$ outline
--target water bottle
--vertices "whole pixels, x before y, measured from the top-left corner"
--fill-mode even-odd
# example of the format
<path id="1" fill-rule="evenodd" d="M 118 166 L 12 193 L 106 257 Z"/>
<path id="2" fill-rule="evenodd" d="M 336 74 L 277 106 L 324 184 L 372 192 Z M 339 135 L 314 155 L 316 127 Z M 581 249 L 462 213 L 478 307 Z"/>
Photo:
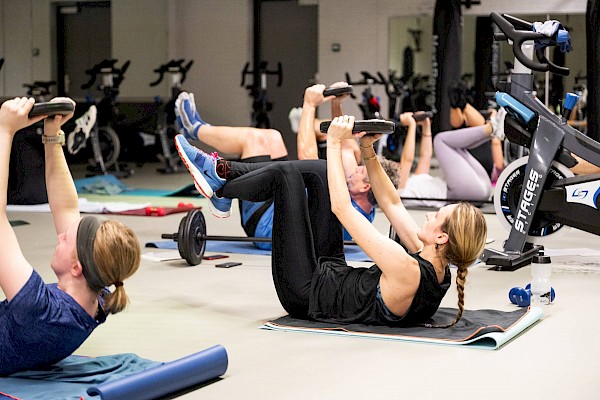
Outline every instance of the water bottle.
<path id="1" fill-rule="evenodd" d="M 543 254 L 541 250 L 540 253 L 532 258 L 531 269 L 531 306 L 537 306 L 537 307 L 550 304 L 551 300 L 551 284 L 550 280 L 551 276 L 551 261 L 550 257 Z"/>

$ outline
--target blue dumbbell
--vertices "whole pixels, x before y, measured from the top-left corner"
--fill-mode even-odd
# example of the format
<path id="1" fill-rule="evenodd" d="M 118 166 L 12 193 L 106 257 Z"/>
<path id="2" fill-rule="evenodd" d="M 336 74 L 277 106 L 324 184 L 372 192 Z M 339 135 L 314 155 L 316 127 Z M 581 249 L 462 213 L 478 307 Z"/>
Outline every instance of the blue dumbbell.
<path id="1" fill-rule="evenodd" d="M 509 298 L 511 303 L 515 304 L 520 307 L 526 307 L 530 305 L 531 295 L 531 285 L 529 284 L 524 288 L 516 287 L 512 288 L 509 292 Z M 550 302 L 553 302 L 555 298 L 555 293 L 554 288 L 551 288 L 550 298 Z"/>

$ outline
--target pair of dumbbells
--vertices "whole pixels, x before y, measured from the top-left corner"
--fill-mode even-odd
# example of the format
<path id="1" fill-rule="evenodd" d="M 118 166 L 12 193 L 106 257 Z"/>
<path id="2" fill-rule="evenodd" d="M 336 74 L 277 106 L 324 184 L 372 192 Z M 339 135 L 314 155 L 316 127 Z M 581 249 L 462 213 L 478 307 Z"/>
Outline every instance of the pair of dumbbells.
<path id="1" fill-rule="evenodd" d="M 517 287 L 513 287 L 509 292 L 509 298 L 512 303 L 520 307 L 529 307 L 531 300 L 531 284 L 528 284 L 525 288 Z M 550 302 L 553 302 L 555 298 L 555 293 L 554 288 L 551 288 L 550 297 Z"/>

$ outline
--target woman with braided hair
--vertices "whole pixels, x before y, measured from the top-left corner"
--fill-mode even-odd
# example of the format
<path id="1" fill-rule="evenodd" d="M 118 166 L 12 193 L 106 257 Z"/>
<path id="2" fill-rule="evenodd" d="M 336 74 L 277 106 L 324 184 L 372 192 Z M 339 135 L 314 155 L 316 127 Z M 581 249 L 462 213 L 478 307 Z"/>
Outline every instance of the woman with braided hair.
<path id="1" fill-rule="evenodd" d="M 140 263 L 140 246 L 132 230 L 118 221 L 105 220 L 92 216 L 80 217 L 77 193 L 63 152 L 64 134 L 60 128 L 73 114 L 50 117 L 42 116 L 29 118 L 28 114 L 34 103 L 33 99 L 17 98 L 3 103 L 0 110 L 0 217 L 0 287 L 6 298 L 0 305 L 0 375 L 8 375 L 25 370 L 50 366 L 70 355 L 83 343 L 96 327 L 105 321 L 107 315 L 118 313 L 124 309 L 129 301 L 122 282 L 137 270 Z M 24 256 L 6 213 L 8 175 L 11 146 L 15 132 L 44 119 L 45 175 L 48 200 L 58 238 L 58 242 L 50 265 L 58 279 L 57 283 L 46 285 Z M 52 101 L 73 101 L 66 98 L 57 98 Z"/>
<path id="2" fill-rule="evenodd" d="M 486 220 L 480 210 L 467 203 L 462 203 L 444 206 L 436 212 L 427 213 L 423 226 L 419 228 L 402 203 L 400 196 L 383 171 L 372 145 L 381 135 L 352 134 L 354 117 L 344 116 L 334 119 L 328 133 L 328 176 L 332 210 L 360 247 L 371 257 L 380 273 L 376 294 L 384 314 L 392 322 L 424 323 L 435 313 L 449 286 L 451 276 L 449 266 L 450 262 L 458 267 L 456 282 L 458 293 L 458 313 L 454 322 L 444 326 L 451 326 L 459 320 L 464 310 L 464 285 L 469 266 L 473 264 L 483 251 L 487 232 Z M 404 246 L 380 234 L 374 227 L 363 224 L 349 205 L 348 197 L 344 190 L 344 179 L 338 172 L 341 164 L 340 141 L 359 136 L 359 145 L 378 204 L 390 222 Z"/>
<path id="3" fill-rule="evenodd" d="M 468 268 L 482 254 L 487 231 L 486 222 L 480 210 L 466 203 L 445 206 L 435 213 L 428 213 L 424 224 L 420 229 L 402 204 L 396 189 L 381 166 L 372 145 L 378 136 L 352 135 L 354 117 L 343 116 L 334 118 L 328 131 L 327 144 L 327 160 L 301 160 L 259 163 L 228 162 L 225 167 L 221 160 L 205 153 L 190 144 L 180 134 L 176 139 L 176 146 L 198 189 L 205 197 L 210 198 L 217 192 L 224 197 L 252 201 L 274 200 L 272 255 L 272 273 L 276 292 L 283 307 L 292 317 L 334 323 L 360 323 L 374 325 L 404 326 L 430 323 L 450 285 L 451 276 L 449 262 L 458 266 L 457 284 L 459 295 L 459 312 L 455 322 L 461 317 L 464 306 L 464 286 Z M 361 152 L 372 180 L 373 192 L 381 208 L 407 248 L 379 232 L 351 203 L 347 180 L 342 166 L 341 141 L 360 136 Z M 352 268 L 344 260 L 342 224 L 357 243 L 376 264 L 369 268 Z"/>

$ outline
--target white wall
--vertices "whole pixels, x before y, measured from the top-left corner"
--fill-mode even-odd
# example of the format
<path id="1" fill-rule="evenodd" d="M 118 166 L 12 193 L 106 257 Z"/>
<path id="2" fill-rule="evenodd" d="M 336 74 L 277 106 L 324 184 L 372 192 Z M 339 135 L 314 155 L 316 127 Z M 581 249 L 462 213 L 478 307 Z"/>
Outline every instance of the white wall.
<path id="1" fill-rule="evenodd" d="M 157 79 L 158 75 L 152 71 L 168 61 L 168 32 L 167 3 L 163 0 L 119 0 L 111 2 L 112 36 L 112 57 L 119 60 L 118 66 L 122 65 L 126 60 L 131 60 L 130 66 L 126 72 L 125 79 L 120 87 L 120 96 L 126 98 L 138 97 L 143 98 L 151 98 L 156 95 L 168 96 L 168 85 L 165 81 L 157 87 L 150 87 L 149 84 Z"/>
<path id="2" fill-rule="evenodd" d="M 151 70 L 171 58 L 183 58 L 196 60 L 183 87 L 195 93 L 203 117 L 215 124 L 248 125 L 251 102 L 247 92 L 239 86 L 242 67 L 252 58 L 252 0 L 113 0 L 113 57 L 133 60 L 122 87 L 122 97 L 154 95 L 157 89 L 147 86 L 154 76 Z M 360 70 L 377 71 L 388 71 L 388 21 L 391 16 L 432 15 L 436 0 L 303 0 L 303 4 L 319 4 L 319 81 L 327 84 L 343 79 L 346 71 L 357 78 Z M 0 37 L 2 54 L 7 60 L 0 74 L 0 96 L 23 95 L 22 83 L 54 79 L 52 31 L 54 17 L 51 12 L 51 4 L 57 0 L 0 0 Z M 464 10 L 464 14 L 488 14 L 492 11 L 523 14 L 554 12 L 566 13 L 585 12 L 586 0 L 544 0 L 525 2 L 521 0 L 483 0 L 481 5 Z M 356 102 L 348 102 L 347 112 L 360 115 Z M 341 51 L 337 53 L 331 51 L 331 43 L 341 43 Z M 386 109 L 385 94 L 381 88 L 382 108 Z M 39 56 L 31 55 L 34 48 L 39 50 Z M 328 111 L 325 107 L 320 116 L 327 116 Z M 166 93 L 166 84 L 160 91 Z"/>
<path id="3" fill-rule="evenodd" d="M 246 89 L 241 87 L 241 72 L 245 64 L 252 61 L 252 0 L 178 0 L 169 2 L 170 12 L 169 30 L 171 38 L 169 47 L 170 57 L 192 59 L 194 63 L 183 86 L 189 91 L 194 92 L 198 109 L 203 119 L 213 124 L 223 125 L 246 126 L 250 123 L 251 100 Z"/>

